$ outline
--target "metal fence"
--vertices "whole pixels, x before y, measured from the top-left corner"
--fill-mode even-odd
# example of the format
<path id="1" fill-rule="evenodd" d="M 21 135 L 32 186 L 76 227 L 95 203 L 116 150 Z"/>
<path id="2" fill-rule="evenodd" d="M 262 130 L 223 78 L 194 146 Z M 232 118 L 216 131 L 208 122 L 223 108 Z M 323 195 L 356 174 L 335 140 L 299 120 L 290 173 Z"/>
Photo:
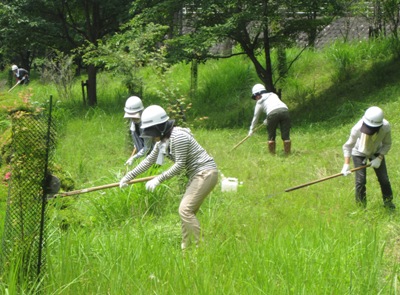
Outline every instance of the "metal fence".
<path id="1" fill-rule="evenodd" d="M 10 271 L 19 272 L 17 277 L 29 282 L 37 281 L 45 270 L 46 222 L 46 206 L 48 194 L 58 186 L 57 179 L 51 175 L 49 165 L 55 145 L 55 128 L 51 114 L 52 98 L 47 111 L 16 111 L 11 115 L 12 129 L 10 160 L 11 177 L 9 181 L 9 186 L 2 244 L 2 249 L 0 265 L 2 273 Z"/>

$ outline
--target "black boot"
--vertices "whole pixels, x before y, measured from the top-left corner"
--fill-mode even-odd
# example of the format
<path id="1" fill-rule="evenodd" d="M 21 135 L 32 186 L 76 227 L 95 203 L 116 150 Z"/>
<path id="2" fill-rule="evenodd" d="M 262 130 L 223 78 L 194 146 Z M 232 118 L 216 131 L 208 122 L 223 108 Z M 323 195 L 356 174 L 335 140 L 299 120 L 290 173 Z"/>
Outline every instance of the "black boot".
<path id="1" fill-rule="evenodd" d="M 361 207 L 364 208 L 368 207 L 367 206 L 367 201 L 366 196 L 356 194 L 355 201 L 356 199 L 356 204 Z"/>
<path id="2" fill-rule="evenodd" d="M 387 198 L 383 200 L 384 204 L 384 207 L 388 209 L 394 210 L 396 207 L 394 203 L 392 202 L 392 198 Z"/>

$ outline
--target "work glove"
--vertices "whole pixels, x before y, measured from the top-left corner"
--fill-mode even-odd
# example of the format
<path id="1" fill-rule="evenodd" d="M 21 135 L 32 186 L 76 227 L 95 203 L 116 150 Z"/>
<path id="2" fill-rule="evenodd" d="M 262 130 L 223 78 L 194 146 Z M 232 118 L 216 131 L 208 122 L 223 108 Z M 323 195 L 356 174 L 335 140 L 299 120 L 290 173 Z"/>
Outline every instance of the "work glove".
<path id="1" fill-rule="evenodd" d="M 158 185 L 160 184 L 159 180 L 157 178 L 153 178 L 153 179 L 147 182 L 146 183 L 145 187 L 147 188 L 145 189 L 151 192 L 153 192 Z"/>
<path id="2" fill-rule="evenodd" d="M 123 189 L 128 186 L 128 182 L 127 184 L 128 181 L 125 176 L 120 180 L 119 185 L 119 186 L 122 190 Z"/>
<path id="3" fill-rule="evenodd" d="M 135 158 L 135 156 L 133 156 L 129 158 L 125 163 L 125 165 L 129 165 L 128 166 L 132 165 L 133 162 Z"/>
<path id="4" fill-rule="evenodd" d="M 268 122 L 266 118 L 263 122 L 263 123 L 266 127 L 268 124 Z"/>
<path id="5" fill-rule="evenodd" d="M 250 136 L 254 133 L 253 132 L 251 129 L 248 134 L 248 136 Z"/>
<path id="6" fill-rule="evenodd" d="M 382 160 L 381 158 L 377 157 L 373 159 L 370 163 L 372 168 L 378 169 L 380 167 Z"/>
<path id="7" fill-rule="evenodd" d="M 344 164 L 342 169 L 341 172 L 344 176 L 346 176 L 350 174 L 351 174 L 350 167 L 350 165 L 348 164 Z"/>

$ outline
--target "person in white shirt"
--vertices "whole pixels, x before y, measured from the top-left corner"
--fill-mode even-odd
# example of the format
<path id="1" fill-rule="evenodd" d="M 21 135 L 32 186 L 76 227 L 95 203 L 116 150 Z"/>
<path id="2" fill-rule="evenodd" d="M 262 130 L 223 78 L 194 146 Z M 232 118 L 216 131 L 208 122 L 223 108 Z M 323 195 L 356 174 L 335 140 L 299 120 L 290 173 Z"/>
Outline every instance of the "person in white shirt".
<path id="1" fill-rule="evenodd" d="M 174 120 L 170 120 L 164 109 L 156 104 L 148 107 L 143 111 L 141 128 L 143 137 L 151 137 L 156 143 L 151 153 L 139 164 L 132 170 L 125 175 L 120 181 L 120 188 L 127 187 L 127 183 L 138 175 L 146 171 L 154 164 L 162 165 L 165 157 L 175 162 L 170 168 L 146 183 L 146 189 L 152 192 L 158 185 L 167 180 L 184 172 L 189 180 L 179 206 L 179 214 L 181 219 L 182 231 L 182 240 L 181 247 L 183 250 L 190 246 L 193 237 L 197 246 L 201 240 L 201 235 L 200 224 L 196 215 L 202 203 L 216 185 L 218 181 L 218 173 L 217 166 L 214 160 L 195 139 L 189 128 L 174 127 Z"/>
<path id="2" fill-rule="evenodd" d="M 354 164 L 354 168 L 367 165 L 369 159 L 370 165 L 374 170 L 380 185 L 384 206 L 390 209 L 395 209 L 395 204 L 392 203 L 393 197 L 392 189 L 387 170 L 385 158 L 390 149 L 392 144 L 391 133 L 391 127 L 388 121 L 384 119 L 384 114 L 381 108 L 373 106 L 367 109 L 363 117 L 352 127 L 350 135 L 347 141 L 343 146 L 344 164 L 341 173 L 346 176 L 351 173 L 350 168 L 350 158 L 352 158 Z M 366 190 L 366 168 L 355 171 L 355 196 L 356 202 L 364 207 L 367 205 Z"/>
<path id="3" fill-rule="evenodd" d="M 263 112 L 266 114 L 266 118 L 263 123 L 267 126 L 268 138 L 268 146 L 270 154 L 275 154 L 276 150 L 276 139 L 278 126 L 280 128 L 281 136 L 283 141 L 285 154 L 290 154 L 291 150 L 291 143 L 290 136 L 291 122 L 288 108 L 286 104 L 282 102 L 276 94 L 272 92 L 267 92 L 266 88 L 261 84 L 255 84 L 252 89 L 252 97 L 256 102 L 253 119 L 252 120 L 249 131 L 248 136 L 252 135 L 260 116 Z"/>

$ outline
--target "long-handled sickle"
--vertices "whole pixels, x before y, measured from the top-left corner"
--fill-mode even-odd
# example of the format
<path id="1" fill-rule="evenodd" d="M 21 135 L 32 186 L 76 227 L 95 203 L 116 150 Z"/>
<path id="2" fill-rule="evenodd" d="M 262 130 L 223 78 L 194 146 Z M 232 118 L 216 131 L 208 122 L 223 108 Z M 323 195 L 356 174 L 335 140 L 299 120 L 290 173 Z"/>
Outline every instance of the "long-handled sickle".
<path id="1" fill-rule="evenodd" d="M 16 86 L 20 84 L 22 80 L 19 80 L 13 87 L 8 90 L 8 92 L 11 92 Z"/>
<path id="2" fill-rule="evenodd" d="M 324 178 L 313 181 L 300 185 L 290 188 L 286 189 L 285 192 L 288 192 L 305 187 L 310 185 L 324 181 L 341 176 L 343 176 L 343 174 L 342 173 L 338 173 Z M 351 169 L 350 172 L 352 172 L 363 169 L 371 166 L 370 165 L 369 163 L 368 165 L 362 166 L 355 168 Z"/>
<path id="3" fill-rule="evenodd" d="M 73 195 L 86 193 L 99 190 L 115 187 L 119 186 L 119 183 L 113 183 L 111 184 L 103 185 L 95 187 L 77 190 L 56 194 L 50 198 L 64 197 Z M 152 176 L 136 179 L 134 179 L 126 183 L 128 184 L 132 184 L 136 183 L 143 182 L 150 180 L 156 177 L 157 175 L 153 176 Z"/>
<path id="4" fill-rule="evenodd" d="M 230 150 L 232 151 L 240 145 L 250 137 L 248 134 L 244 139 L 243 139 Z M 264 126 L 266 125 L 262 124 L 261 125 L 257 127 L 252 131 L 254 132 L 256 131 L 263 126 Z"/>

